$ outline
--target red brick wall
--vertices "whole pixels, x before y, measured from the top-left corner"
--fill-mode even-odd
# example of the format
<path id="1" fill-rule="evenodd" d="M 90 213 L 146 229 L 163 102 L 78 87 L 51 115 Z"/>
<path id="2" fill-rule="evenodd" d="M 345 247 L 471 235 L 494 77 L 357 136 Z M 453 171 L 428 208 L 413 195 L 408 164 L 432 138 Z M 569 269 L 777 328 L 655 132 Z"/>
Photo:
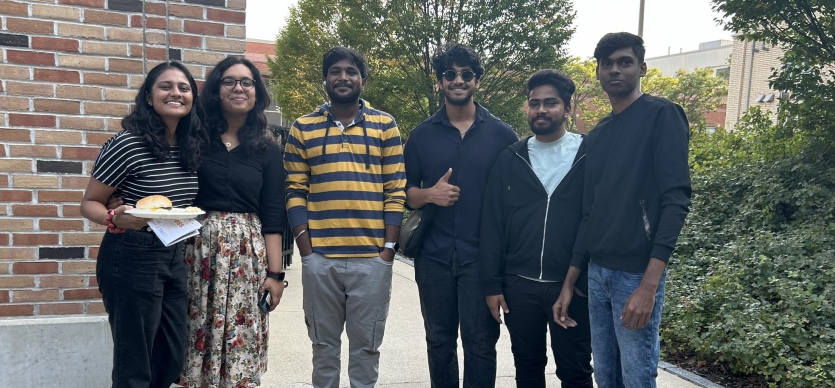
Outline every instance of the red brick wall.
<path id="1" fill-rule="evenodd" d="M 246 43 L 246 50 L 245 54 L 246 58 L 253 62 L 265 77 L 270 75 L 270 71 L 266 63 L 266 56 L 275 57 L 275 43 L 266 41 L 256 40 L 248 40 Z"/>
<path id="2" fill-rule="evenodd" d="M 95 276 L 95 260 L 104 227 L 84 219 L 79 213 L 79 204 L 95 158 L 102 144 L 120 129 L 120 120 L 129 110 L 137 88 L 143 81 L 142 47 L 144 43 L 148 70 L 166 58 L 165 33 L 165 1 L 146 0 L 146 35 L 142 34 L 142 2 L 138 0 L 42 0 L 32 1 L 0 0 L 0 166 L 0 317 L 67 314 L 102 314 L 103 310 Z M 170 55 L 172 59 L 182 59 L 196 78 L 203 79 L 214 64 L 228 55 L 242 55 L 245 48 L 245 0 L 169 0 Z"/>

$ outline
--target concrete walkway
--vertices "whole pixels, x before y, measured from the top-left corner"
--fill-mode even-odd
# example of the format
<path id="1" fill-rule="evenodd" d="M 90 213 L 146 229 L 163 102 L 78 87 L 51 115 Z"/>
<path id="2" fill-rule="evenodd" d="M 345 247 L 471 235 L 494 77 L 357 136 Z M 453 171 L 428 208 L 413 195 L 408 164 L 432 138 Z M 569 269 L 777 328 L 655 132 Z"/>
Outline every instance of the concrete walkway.
<path id="1" fill-rule="evenodd" d="M 423 326 L 413 268 L 409 265 L 395 260 L 391 303 L 384 341 L 382 346 L 378 387 L 419 388 L 430 387 Z M 281 304 L 271 315 L 268 372 L 263 376 L 262 387 L 289 388 L 311 387 L 311 345 L 307 335 L 302 307 L 301 272 L 300 259 L 296 256 L 291 267 L 287 269 L 287 279 L 291 284 L 285 291 Z M 511 353 L 509 335 L 502 325 L 502 335 L 497 346 L 498 356 L 497 387 L 515 387 L 513 358 Z M 659 369 L 658 387 L 669 388 L 697 388 L 698 386 Z M 349 387 L 347 372 L 347 337 L 343 334 L 341 387 Z M 555 367 L 549 353 L 548 387 L 559 387 L 559 381 L 553 373 Z M 459 341 L 459 369 L 463 370 L 463 356 Z"/>

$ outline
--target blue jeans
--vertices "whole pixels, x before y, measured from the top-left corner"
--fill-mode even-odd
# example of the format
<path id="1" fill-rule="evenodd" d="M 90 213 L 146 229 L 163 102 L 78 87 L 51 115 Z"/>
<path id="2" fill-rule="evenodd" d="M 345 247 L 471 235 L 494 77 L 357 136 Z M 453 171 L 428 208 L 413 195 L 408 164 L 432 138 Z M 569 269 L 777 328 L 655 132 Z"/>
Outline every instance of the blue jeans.
<path id="1" fill-rule="evenodd" d="M 460 323 L 460 328 L 464 353 L 464 387 L 491 388 L 495 386 L 496 370 L 496 346 L 500 333 L 499 325 L 491 315 L 481 288 L 478 266 L 475 262 L 462 267 L 456 254 L 448 265 L 430 259 L 420 258 L 415 259 L 415 275 L 425 327 L 431 386 L 435 388 L 459 387 L 459 371 L 457 355 L 457 341 Z"/>
<path id="2" fill-rule="evenodd" d="M 664 297 L 666 269 L 660 280 L 655 299 L 655 303 L 649 324 L 642 329 L 632 330 L 621 326 L 620 316 L 627 300 L 640 283 L 644 274 L 606 269 L 593 263 L 589 263 L 588 275 L 589 285 L 589 307 L 594 363 L 594 377 L 599 387 L 612 388 L 655 388 L 660 350 L 659 329 Z"/>

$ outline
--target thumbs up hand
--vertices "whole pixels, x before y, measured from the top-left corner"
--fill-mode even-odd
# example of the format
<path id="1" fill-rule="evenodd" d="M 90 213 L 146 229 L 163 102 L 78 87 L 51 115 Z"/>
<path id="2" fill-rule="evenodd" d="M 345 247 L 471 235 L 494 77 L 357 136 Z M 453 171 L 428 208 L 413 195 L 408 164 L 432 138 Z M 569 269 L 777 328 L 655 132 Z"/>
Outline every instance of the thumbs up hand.
<path id="1" fill-rule="evenodd" d="M 453 205 L 458 200 L 460 191 L 459 187 L 449 184 L 449 179 L 452 173 L 452 169 L 450 168 L 431 189 L 431 202 L 439 206 L 446 207 Z"/>

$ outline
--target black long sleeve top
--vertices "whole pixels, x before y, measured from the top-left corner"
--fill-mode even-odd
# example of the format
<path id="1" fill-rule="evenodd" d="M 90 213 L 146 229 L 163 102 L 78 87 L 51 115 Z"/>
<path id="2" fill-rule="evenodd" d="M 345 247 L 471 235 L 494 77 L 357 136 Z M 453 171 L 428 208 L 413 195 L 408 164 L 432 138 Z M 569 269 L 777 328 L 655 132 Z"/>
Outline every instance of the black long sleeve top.
<path id="1" fill-rule="evenodd" d="M 583 216 L 578 233 L 571 265 L 583 269 L 589 260 L 605 268 L 629 272 L 644 272 L 650 259 L 655 258 L 668 262 L 689 211 L 691 192 L 691 185 L 688 160 L 689 129 L 686 117 L 681 107 L 663 98 L 643 95 L 618 115 L 610 115 L 600 121 L 586 138 L 586 160 Z"/>
<path id="2" fill-rule="evenodd" d="M 273 142 L 265 152 L 248 155 L 241 145 L 229 151 L 221 144 L 213 141 L 210 148 L 203 156 L 204 160 L 198 171 L 198 180 L 199 190 L 195 201 L 196 205 L 207 211 L 217 211 L 241 213 L 256 213 L 262 221 L 262 234 L 284 233 L 287 222 L 284 201 L 284 184 L 286 175 L 283 165 L 282 150 Z"/>

